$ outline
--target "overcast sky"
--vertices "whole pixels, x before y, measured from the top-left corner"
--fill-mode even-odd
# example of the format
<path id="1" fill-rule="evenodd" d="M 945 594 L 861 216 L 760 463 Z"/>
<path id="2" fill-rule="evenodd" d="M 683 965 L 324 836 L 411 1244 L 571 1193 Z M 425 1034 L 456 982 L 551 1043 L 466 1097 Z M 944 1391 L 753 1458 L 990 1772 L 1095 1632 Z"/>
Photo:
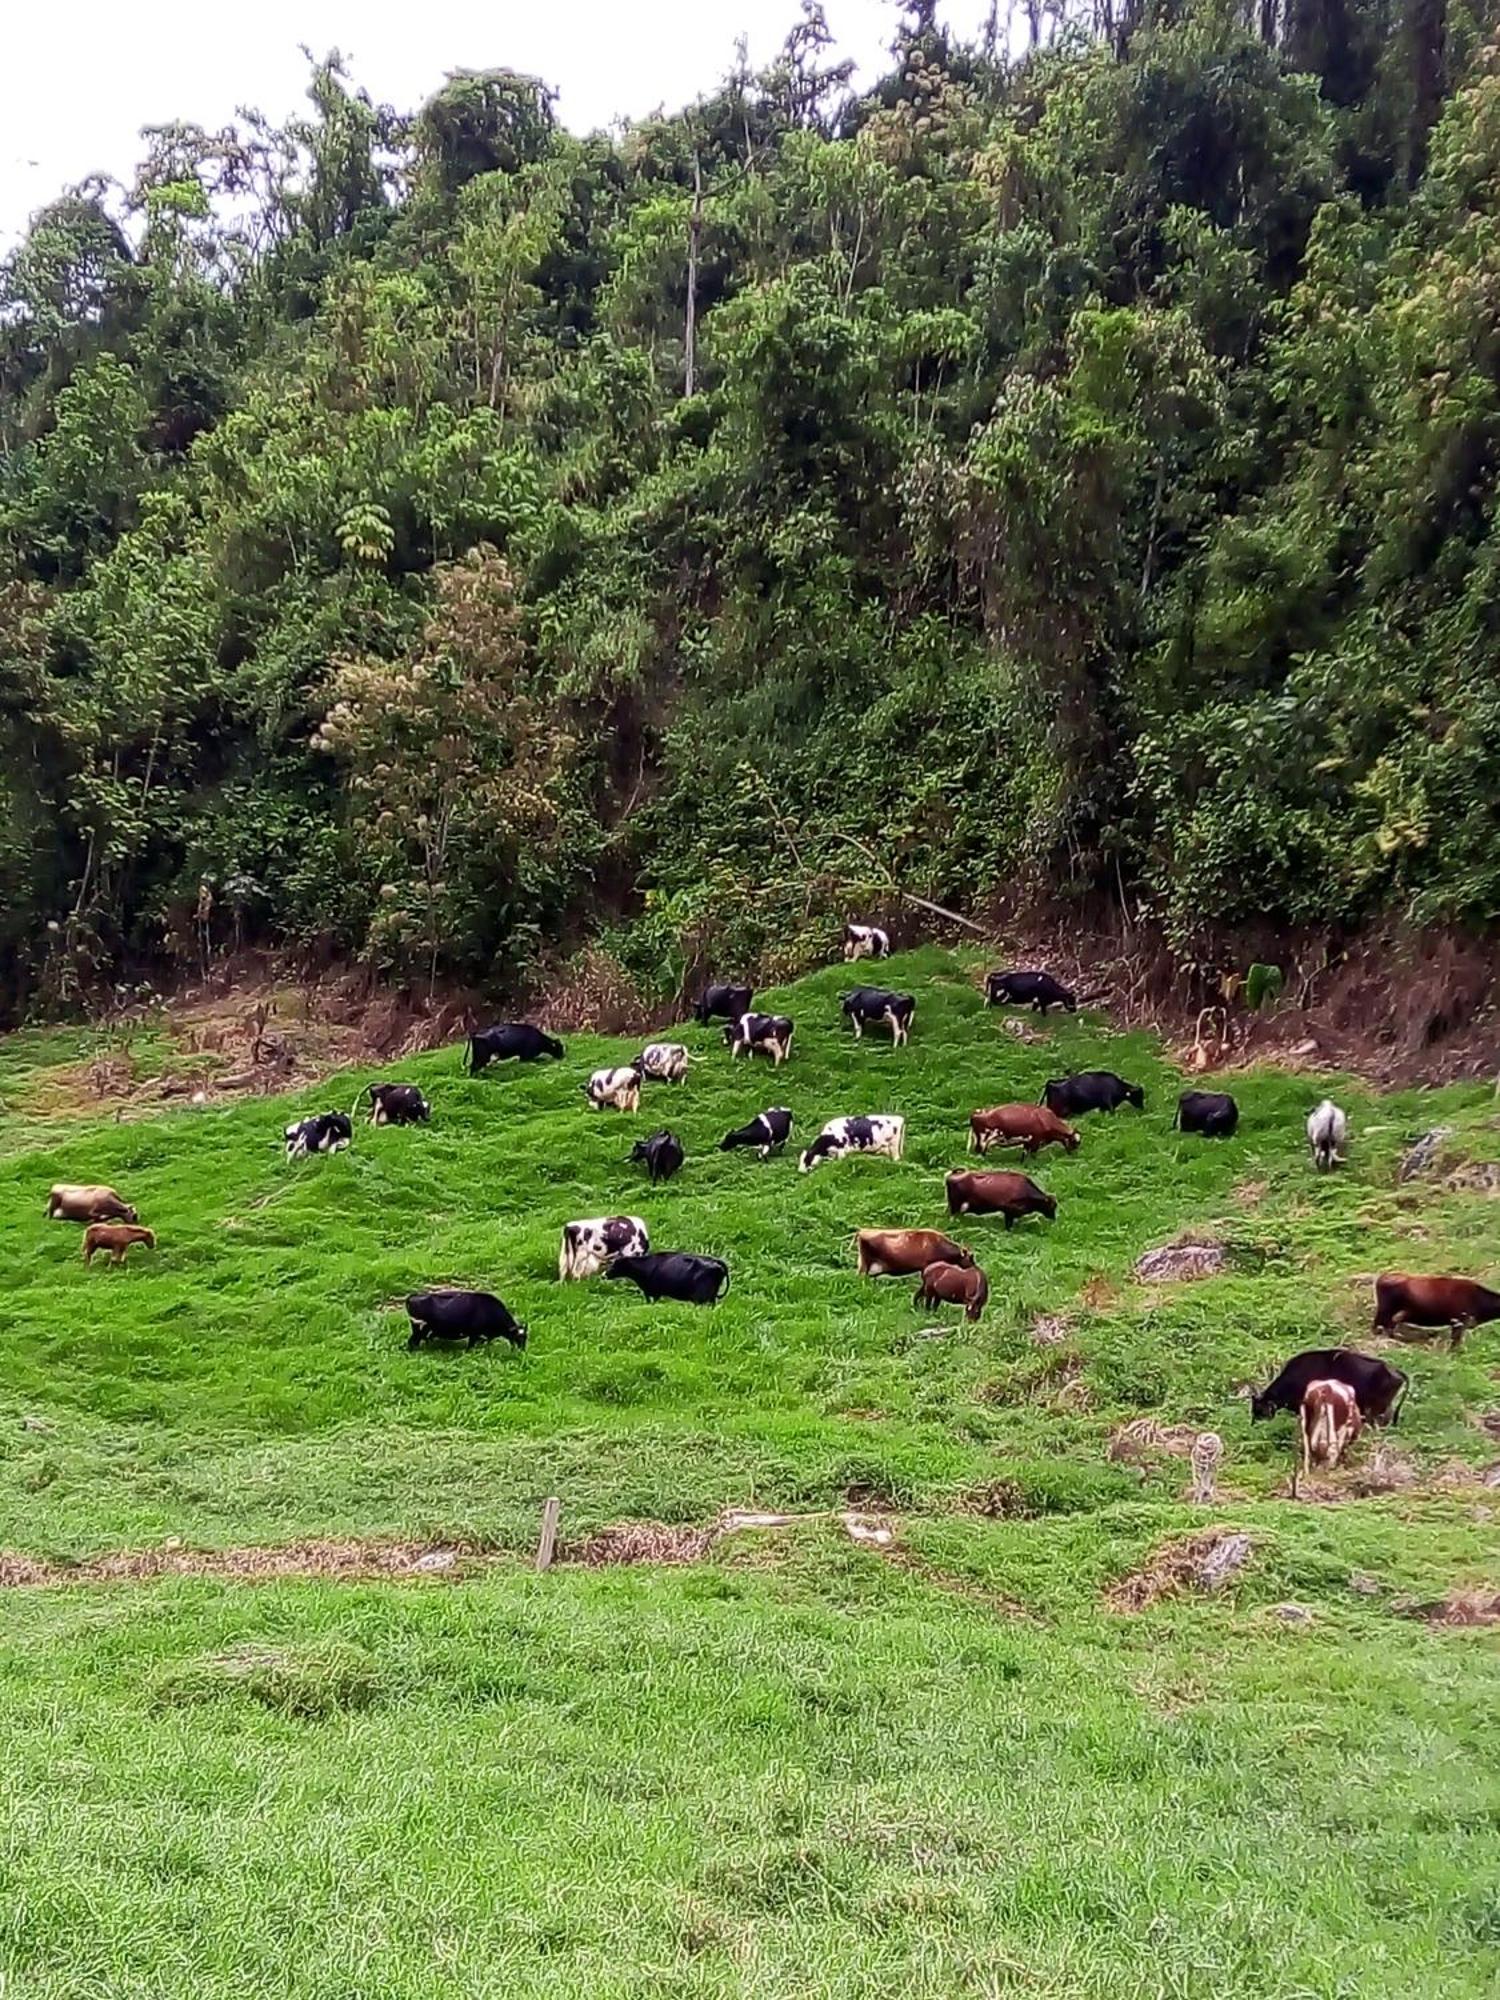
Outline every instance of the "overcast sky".
<path id="1" fill-rule="evenodd" d="M 55 10 L 37 0 L 19 0 L 5 11 L 0 79 L 0 247 L 12 241 L 30 213 L 66 185 L 95 170 L 126 178 L 137 159 L 140 127 L 180 119 L 216 129 L 247 103 L 279 120 L 300 104 L 307 74 L 300 44 L 320 55 L 336 47 L 349 59 L 355 79 L 378 100 L 414 110 L 452 69 L 506 66 L 541 76 L 560 90 L 559 116 L 580 131 L 686 103 L 712 87 L 730 67 L 737 35 L 747 33 L 753 63 L 770 58 L 799 14 L 798 0 L 400 0 L 134 0 L 67 0 Z M 897 16 L 894 0 L 826 0 L 826 15 L 843 51 L 869 70 L 881 64 Z M 971 33 L 986 13 L 986 0 L 946 0 L 941 14 L 954 31 Z"/>

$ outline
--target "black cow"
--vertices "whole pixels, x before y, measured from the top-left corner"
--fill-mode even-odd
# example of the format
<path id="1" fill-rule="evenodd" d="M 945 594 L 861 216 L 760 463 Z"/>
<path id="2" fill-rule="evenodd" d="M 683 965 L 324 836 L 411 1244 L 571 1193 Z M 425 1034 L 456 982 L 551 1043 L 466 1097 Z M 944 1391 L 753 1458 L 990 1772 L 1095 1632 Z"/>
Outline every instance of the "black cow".
<path id="1" fill-rule="evenodd" d="M 1267 1419 L 1280 1412 L 1299 1412 L 1307 1386 L 1316 1380 L 1333 1379 L 1347 1384 L 1354 1391 L 1362 1416 L 1369 1422 L 1395 1425 L 1408 1384 L 1406 1375 L 1379 1358 L 1342 1348 L 1333 1350 L 1310 1350 L 1294 1355 L 1265 1389 L 1251 1394 L 1251 1421 Z"/>
<path id="2" fill-rule="evenodd" d="M 1044 1016 L 1052 1005 L 1058 1005 L 1070 1013 L 1076 1012 L 1077 1002 L 1074 994 L 1051 975 L 1038 970 L 991 972 L 986 978 L 986 1006 L 1030 1006 Z"/>
<path id="3" fill-rule="evenodd" d="M 694 1008 L 694 1018 L 701 1024 L 706 1025 L 714 1018 L 734 1020 L 750 1011 L 753 1000 L 753 989 L 748 985 L 718 983 L 709 985 L 700 996 Z"/>
<path id="4" fill-rule="evenodd" d="M 652 1185 L 671 1178 L 682 1166 L 685 1156 L 681 1143 L 670 1130 L 663 1128 L 634 1143 L 628 1158 L 630 1162 L 644 1164 Z"/>
<path id="5" fill-rule="evenodd" d="M 402 1125 L 428 1122 L 430 1118 L 430 1105 L 418 1087 L 408 1084 L 386 1083 L 371 1084 L 368 1093 L 371 1105 L 370 1122 L 375 1125 L 394 1124 Z"/>
<path id="6" fill-rule="evenodd" d="M 1239 1111 L 1235 1100 L 1227 1093 L 1191 1091 L 1181 1093 L 1173 1123 L 1175 1127 L 1185 1133 L 1194 1133 L 1209 1137 L 1227 1137 L 1233 1135 L 1237 1127 Z"/>
<path id="7" fill-rule="evenodd" d="M 624 1255 L 614 1258 L 603 1272 L 606 1279 L 627 1280 L 635 1284 L 650 1302 L 667 1299 L 700 1305 L 714 1305 L 730 1289 L 728 1265 L 716 1258 L 681 1252 L 651 1252 L 639 1255 Z"/>
<path id="8" fill-rule="evenodd" d="M 564 1043 L 528 1023 L 504 1023 L 476 1033 L 469 1037 L 469 1074 L 477 1074 L 491 1062 L 512 1059 L 531 1063 L 544 1057 L 560 1060 L 565 1056 Z"/>
<path id="9" fill-rule="evenodd" d="M 522 1351 L 527 1343 L 527 1328 L 518 1324 L 504 1303 L 492 1294 L 478 1291 L 441 1289 L 410 1295 L 404 1303 L 412 1326 L 407 1348 L 415 1350 L 428 1340 L 466 1340 L 470 1348 L 502 1337 Z"/>
<path id="10" fill-rule="evenodd" d="M 1123 1104 L 1128 1103 L 1139 1109 L 1144 1109 L 1144 1093 L 1141 1087 L 1133 1085 L 1112 1072 L 1082 1072 L 1066 1078 L 1049 1080 L 1045 1086 L 1040 1101 L 1060 1117 L 1073 1118 L 1095 1110 L 1113 1114 Z"/>
<path id="11" fill-rule="evenodd" d="M 289 1124 L 283 1130 L 288 1161 L 303 1158 L 310 1154 L 331 1153 L 346 1149 L 352 1141 L 352 1122 L 349 1115 L 341 1111 L 314 1114 Z"/>
<path id="12" fill-rule="evenodd" d="M 728 1133 L 720 1143 L 720 1151 L 728 1151 L 743 1147 L 756 1147 L 763 1160 L 785 1146 L 793 1125 L 793 1114 L 789 1109 L 778 1107 L 757 1114 L 749 1123 Z"/>
<path id="13" fill-rule="evenodd" d="M 900 1046 L 908 1040 L 915 1007 L 915 997 L 882 989 L 856 988 L 842 997 L 841 1010 L 854 1028 L 856 1039 L 861 1039 L 865 1026 L 889 1025 L 894 1044 Z"/>

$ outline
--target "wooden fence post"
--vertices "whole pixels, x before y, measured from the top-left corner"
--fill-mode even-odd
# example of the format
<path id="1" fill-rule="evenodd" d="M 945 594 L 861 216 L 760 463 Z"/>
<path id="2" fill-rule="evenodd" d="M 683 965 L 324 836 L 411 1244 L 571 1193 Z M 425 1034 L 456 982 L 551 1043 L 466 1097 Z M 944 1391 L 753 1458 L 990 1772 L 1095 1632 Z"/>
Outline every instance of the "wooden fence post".
<path id="1" fill-rule="evenodd" d="M 560 1515 L 560 1499 L 555 1496 L 547 1499 L 543 1508 L 539 1541 L 536 1558 L 536 1569 L 539 1573 L 548 1570 L 553 1562 Z"/>

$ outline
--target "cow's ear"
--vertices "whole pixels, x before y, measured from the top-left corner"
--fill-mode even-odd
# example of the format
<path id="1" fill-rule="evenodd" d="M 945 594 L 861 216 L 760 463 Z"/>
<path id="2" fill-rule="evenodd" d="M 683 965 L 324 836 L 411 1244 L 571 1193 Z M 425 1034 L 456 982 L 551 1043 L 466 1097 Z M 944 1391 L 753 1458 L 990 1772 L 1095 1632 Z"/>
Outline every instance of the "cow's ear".
<path id="1" fill-rule="evenodd" d="M 1251 1399 L 1254 1393 L 1253 1385 L 1247 1382 L 1237 1386 L 1233 1392 L 1235 1398 L 1247 1401 Z"/>

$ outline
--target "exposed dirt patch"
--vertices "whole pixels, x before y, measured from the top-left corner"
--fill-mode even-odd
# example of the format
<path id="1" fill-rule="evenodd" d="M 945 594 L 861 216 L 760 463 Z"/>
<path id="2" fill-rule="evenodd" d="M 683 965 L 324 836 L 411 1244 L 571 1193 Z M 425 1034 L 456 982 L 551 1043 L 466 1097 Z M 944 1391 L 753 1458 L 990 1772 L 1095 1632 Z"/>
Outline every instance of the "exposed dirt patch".
<path id="1" fill-rule="evenodd" d="M 1452 1591 L 1441 1600 L 1418 1602 L 1406 1598 L 1393 1600 L 1392 1609 L 1406 1615 L 1418 1618 L 1431 1625 L 1443 1627 L 1479 1627 L 1500 1624 L 1500 1591 L 1488 1586 L 1473 1586 Z"/>
<path id="2" fill-rule="evenodd" d="M 1118 1304 L 1121 1295 L 1119 1288 L 1106 1274 L 1094 1273 L 1085 1282 L 1079 1293 L 1080 1301 L 1088 1310 L 1098 1312 L 1109 1310 Z"/>
<path id="3" fill-rule="evenodd" d="M 1172 1243 L 1148 1251 L 1135 1263 L 1136 1278 L 1147 1283 L 1189 1282 L 1221 1274 L 1229 1267 L 1228 1250 L 1222 1242 L 1185 1232 Z"/>
<path id="4" fill-rule="evenodd" d="M 1037 1346 L 1050 1347 L 1059 1345 L 1066 1341 L 1072 1332 L 1072 1319 L 1064 1313 L 1043 1315 L 1034 1320 L 1029 1331 L 1029 1337 Z"/>
<path id="5" fill-rule="evenodd" d="M 1107 1455 L 1111 1461 L 1138 1463 L 1158 1453 L 1189 1458 L 1196 1438 L 1202 1433 L 1202 1427 L 1188 1424 L 1162 1424 L 1150 1416 L 1131 1421 L 1116 1429 L 1112 1436 Z"/>
<path id="6" fill-rule="evenodd" d="M 1349 1468 L 1344 1490 L 1352 1498 L 1370 1498 L 1410 1489 L 1419 1483 L 1419 1471 L 1409 1454 L 1392 1443 L 1381 1441 L 1374 1446 L 1363 1460 Z"/>
<path id="7" fill-rule="evenodd" d="M 1264 1180 L 1247 1179 L 1236 1184 L 1232 1191 L 1233 1200 L 1243 1208 L 1253 1208 L 1261 1204 L 1269 1190 L 1269 1183 Z"/>
<path id="8" fill-rule="evenodd" d="M 1186 1537 L 1174 1538 L 1158 1545 L 1142 1568 L 1120 1579 L 1104 1595 L 1109 1609 L 1124 1612 L 1138 1612 L 1162 1600 L 1192 1589 L 1210 1593 L 1219 1589 L 1244 1566 L 1254 1548 L 1251 1535 L 1228 1526 L 1217 1526 Z"/>
<path id="9" fill-rule="evenodd" d="M 0 1551 L 0 1589 L 114 1582 L 144 1582 L 166 1577 L 222 1578 L 254 1582 L 287 1579 L 352 1580 L 455 1575 L 485 1558 L 487 1552 L 472 1544 L 350 1541 L 305 1541 L 270 1547 L 199 1550 L 163 1545 L 158 1548 L 109 1552 L 74 1563 L 49 1561 Z"/>
<path id="10" fill-rule="evenodd" d="M 565 1544 L 560 1548 L 558 1561 L 590 1567 L 637 1564 L 659 1566 L 702 1561 L 718 1537 L 718 1527 L 699 1528 L 646 1521 L 614 1524 L 580 1542 Z"/>

